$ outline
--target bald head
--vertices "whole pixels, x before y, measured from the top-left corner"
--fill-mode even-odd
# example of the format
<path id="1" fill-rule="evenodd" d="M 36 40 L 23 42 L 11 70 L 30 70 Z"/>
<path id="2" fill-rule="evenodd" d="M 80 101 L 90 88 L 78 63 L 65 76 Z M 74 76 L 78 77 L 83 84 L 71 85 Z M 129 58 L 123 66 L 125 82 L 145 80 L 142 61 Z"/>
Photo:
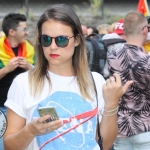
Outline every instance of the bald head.
<path id="1" fill-rule="evenodd" d="M 86 37 L 88 35 L 88 31 L 86 26 L 82 25 L 81 26 L 84 37 Z"/>

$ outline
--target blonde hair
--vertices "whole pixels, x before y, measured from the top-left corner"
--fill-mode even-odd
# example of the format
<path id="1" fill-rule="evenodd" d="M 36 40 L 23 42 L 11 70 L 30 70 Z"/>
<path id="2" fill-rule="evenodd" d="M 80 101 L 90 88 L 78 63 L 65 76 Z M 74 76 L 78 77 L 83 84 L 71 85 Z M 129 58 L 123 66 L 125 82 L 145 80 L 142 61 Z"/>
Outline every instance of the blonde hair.
<path id="1" fill-rule="evenodd" d="M 110 33 L 114 32 L 114 31 L 116 27 L 117 22 L 115 22 L 111 24 L 108 30 L 109 30 Z"/>
<path id="2" fill-rule="evenodd" d="M 107 34 L 109 31 L 110 25 L 108 24 L 102 24 L 98 26 L 97 29 L 100 35 L 101 34 Z"/>
<path id="3" fill-rule="evenodd" d="M 44 55 L 42 46 L 39 43 L 39 37 L 42 33 L 41 29 L 44 22 L 51 19 L 62 23 L 67 25 L 71 27 L 74 35 L 74 38 L 80 41 L 80 43 L 75 49 L 74 53 L 72 57 L 72 61 L 74 68 L 75 73 L 77 77 L 78 86 L 79 86 L 81 94 L 84 99 L 88 98 L 88 99 L 92 100 L 91 93 L 92 92 L 94 92 L 94 87 L 89 68 L 87 59 L 87 55 L 85 43 L 85 39 L 84 39 L 82 31 L 80 22 L 77 16 L 73 10 L 68 6 L 64 4 L 59 4 L 57 5 L 51 6 L 50 9 L 46 10 L 42 16 L 40 18 L 37 24 L 37 30 L 35 44 L 35 48 L 37 52 L 36 64 L 34 69 L 29 71 L 29 81 L 30 85 L 31 93 L 34 97 L 38 96 L 41 92 L 44 86 L 44 83 L 45 79 L 49 82 L 50 90 L 51 88 L 51 82 L 50 77 L 48 73 L 47 66 L 48 68 L 48 62 Z"/>

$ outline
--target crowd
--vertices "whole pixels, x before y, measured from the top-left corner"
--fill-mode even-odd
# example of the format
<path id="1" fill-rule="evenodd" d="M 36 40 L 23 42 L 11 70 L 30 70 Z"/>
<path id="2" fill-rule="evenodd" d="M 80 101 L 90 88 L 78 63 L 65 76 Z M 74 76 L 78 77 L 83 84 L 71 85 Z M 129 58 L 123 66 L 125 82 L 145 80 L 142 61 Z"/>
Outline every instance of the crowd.
<path id="1" fill-rule="evenodd" d="M 44 150 L 49 149 L 54 150 L 58 149 L 71 150 L 75 150 L 79 149 L 86 150 L 100 150 L 99 135 L 102 139 L 102 150 L 150 150 L 150 103 L 149 99 L 150 95 L 150 76 L 149 71 L 150 67 L 150 17 L 146 17 L 142 14 L 136 11 L 127 13 L 125 17 L 111 24 L 102 24 L 97 27 L 83 25 L 72 8 L 64 4 L 53 5 L 42 14 L 37 23 L 35 39 L 35 43 L 33 47 L 26 39 L 28 35 L 27 19 L 25 15 L 14 13 L 7 14 L 3 19 L 2 26 L 2 31 L 0 34 L 0 108 L 6 115 L 8 123 L 7 129 L 2 139 L 5 142 L 0 143 L 0 148 L 8 150 L 36 150 L 40 149 Z M 104 77 L 96 72 L 91 72 L 89 67 L 85 40 L 87 36 L 92 35 L 94 38 L 94 34 L 99 34 L 106 45 L 108 49 L 106 62 L 104 67 L 105 71 Z M 38 113 L 39 108 L 49 108 L 54 107 L 59 117 L 56 121 L 49 121 L 53 116 L 49 114 L 42 116 Z M 110 76 L 106 81 L 105 76 Z M 100 130 L 100 135 L 97 134 Z"/>

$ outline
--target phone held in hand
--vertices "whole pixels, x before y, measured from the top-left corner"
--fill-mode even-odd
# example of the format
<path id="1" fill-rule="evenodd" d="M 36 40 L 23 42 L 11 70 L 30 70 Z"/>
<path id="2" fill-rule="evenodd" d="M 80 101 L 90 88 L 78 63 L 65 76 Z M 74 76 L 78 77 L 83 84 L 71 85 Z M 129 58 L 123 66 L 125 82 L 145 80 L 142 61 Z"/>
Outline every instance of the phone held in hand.
<path id="1" fill-rule="evenodd" d="M 45 121 L 46 123 L 57 120 L 59 119 L 58 115 L 56 111 L 55 107 L 49 106 L 45 107 L 40 107 L 38 108 L 38 112 L 41 118 L 42 117 L 46 115 L 50 115 L 50 118 Z"/>

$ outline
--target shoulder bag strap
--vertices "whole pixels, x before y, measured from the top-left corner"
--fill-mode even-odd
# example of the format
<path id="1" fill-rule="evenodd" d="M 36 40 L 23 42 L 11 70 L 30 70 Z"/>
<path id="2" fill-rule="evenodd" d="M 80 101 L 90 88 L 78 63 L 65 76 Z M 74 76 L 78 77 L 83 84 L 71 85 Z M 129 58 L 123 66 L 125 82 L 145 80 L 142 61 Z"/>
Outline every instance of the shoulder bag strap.
<path id="1" fill-rule="evenodd" d="M 100 134 L 99 120 L 99 112 L 97 115 L 97 120 L 98 126 L 97 124 L 98 131 L 97 129 L 98 133 L 98 143 L 101 149 L 102 150 L 103 150 L 102 143 L 102 141 L 103 143 L 102 138 Z M 97 91 L 94 79 L 92 73 L 91 74 L 94 86 L 95 93 L 97 102 L 97 109 L 98 107 L 98 98 Z"/>

